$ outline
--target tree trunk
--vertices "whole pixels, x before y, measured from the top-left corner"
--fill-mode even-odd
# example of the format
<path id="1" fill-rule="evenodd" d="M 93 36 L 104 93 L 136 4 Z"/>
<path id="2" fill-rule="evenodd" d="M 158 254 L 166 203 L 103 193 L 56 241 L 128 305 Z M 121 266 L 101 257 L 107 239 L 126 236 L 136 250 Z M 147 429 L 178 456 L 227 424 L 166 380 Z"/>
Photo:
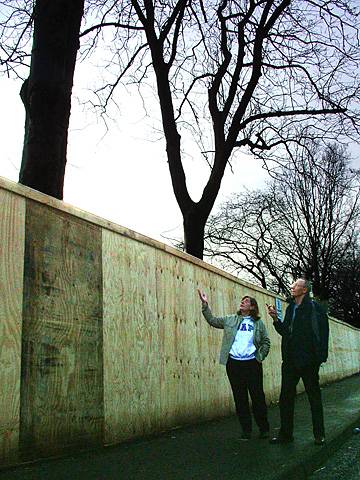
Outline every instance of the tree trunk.
<path id="1" fill-rule="evenodd" d="M 184 237 L 185 251 L 190 254 L 200 259 L 203 259 L 204 245 L 204 236 L 205 226 L 207 218 L 195 207 L 188 211 L 183 214 Z"/>
<path id="2" fill-rule="evenodd" d="M 19 178 L 19 182 L 49 195 L 62 199 L 66 161 L 68 130 L 71 105 L 71 96 L 77 51 L 79 46 L 79 31 L 84 8 L 84 0 L 37 0 L 34 9 L 34 30 L 33 45 L 29 78 L 24 82 L 20 94 L 26 110 L 25 130 L 22 160 Z"/>

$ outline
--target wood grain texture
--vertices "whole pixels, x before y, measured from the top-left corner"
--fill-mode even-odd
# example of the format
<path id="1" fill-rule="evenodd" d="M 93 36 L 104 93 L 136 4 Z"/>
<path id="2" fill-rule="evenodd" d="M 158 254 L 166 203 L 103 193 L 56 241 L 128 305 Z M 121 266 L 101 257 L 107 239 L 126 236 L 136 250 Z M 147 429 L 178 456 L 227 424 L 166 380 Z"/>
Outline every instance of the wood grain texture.
<path id="1" fill-rule="evenodd" d="M 104 381 L 105 443 L 110 444 L 126 439 L 158 431 L 160 422 L 160 386 L 159 368 L 161 353 L 159 342 L 159 321 L 157 313 L 157 297 L 155 273 L 155 248 L 138 243 L 105 230 L 103 234 L 104 329 Z"/>
<path id="2" fill-rule="evenodd" d="M 265 294 L 261 292 L 252 292 L 253 295 L 257 300 L 259 307 L 259 311 L 261 318 L 265 325 L 270 339 L 271 345 L 269 354 L 263 363 L 263 367 L 264 389 L 267 402 L 269 403 L 278 401 L 279 393 L 279 388 L 281 381 L 281 338 L 275 330 L 273 326 L 273 322 L 271 318 L 268 314 L 266 304 L 274 304 L 274 299 L 269 294 Z M 286 303 L 282 301 L 282 313 L 284 319 L 286 307 Z"/>
<path id="3" fill-rule="evenodd" d="M 21 389 L 21 421 L 20 438 L 22 452 L 25 458 L 57 452 L 78 445 L 102 444 L 103 415 L 102 297 L 101 242 L 101 230 L 91 224 L 28 200 L 26 215 L 23 334 L 22 380 Z"/>
<path id="4" fill-rule="evenodd" d="M 201 342 L 201 331 L 195 327 L 194 321 L 197 316 L 195 308 L 197 302 L 195 286 L 193 276 L 193 266 L 185 263 L 174 256 L 157 251 L 156 258 L 156 267 L 157 297 L 159 318 L 160 338 L 162 357 L 160 377 L 161 381 L 161 416 L 163 428 L 184 423 L 191 423 L 201 413 L 201 364 L 200 360 Z"/>
<path id="5" fill-rule="evenodd" d="M 214 418 L 214 412 L 219 412 L 219 417 L 234 413 L 234 408 L 231 390 L 227 378 L 224 366 L 219 364 L 219 355 L 223 331 L 210 326 L 204 318 L 201 312 L 201 303 L 196 293 L 193 301 L 196 302 L 196 306 L 198 327 L 201 335 L 201 349 L 199 357 L 201 362 L 201 389 L 202 413 L 205 418 Z M 222 294 L 222 288 L 219 288 L 219 278 L 204 269 L 196 269 L 195 275 L 196 283 L 196 287 L 203 291 L 208 295 L 210 307 L 214 316 L 222 316 L 231 313 L 234 308 L 235 295 L 232 282 L 228 283 L 225 295 Z"/>
<path id="6" fill-rule="evenodd" d="M 0 383 L 1 387 L 0 404 L 0 463 L 4 464 L 16 461 L 18 453 L 19 439 L 20 405 L 21 340 L 22 330 L 23 267 L 24 255 L 25 207 L 25 199 L 0 189 L 0 323 Z"/>

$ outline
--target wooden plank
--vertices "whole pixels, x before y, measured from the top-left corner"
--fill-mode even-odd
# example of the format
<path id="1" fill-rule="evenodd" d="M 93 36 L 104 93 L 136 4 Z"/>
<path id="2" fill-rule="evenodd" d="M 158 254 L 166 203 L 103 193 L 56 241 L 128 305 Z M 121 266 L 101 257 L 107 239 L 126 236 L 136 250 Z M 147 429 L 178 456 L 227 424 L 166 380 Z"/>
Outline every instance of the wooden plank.
<path id="1" fill-rule="evenodd" d="M 187 262 L 179 261 L 174 279 L 177 299 L 175 314 L 175 328 L 177 344 L 175 346 L 178 354 L 177 369 L 180 374 L 181 380 L 179 393 L 180 403 L 182 406 L 181 416 L 185 423 L 203 419 L 201 404 L 201 390 L 199 387 L 199 382 L 202 374 L 201 355 L 202 338 L 201 331 L 197 326 L 198 322 L 198 303 L 197 288 L 195 278 L 195 271 L 198 267 Z M 167 254 L 168 259 L 173 257 Z"/>
<path id="2" fill-rule="evenodd" d="M 158 253 L 156 261 L 157 306 L 158 310 L 159 326 L 159 338 L 161 355 L 160 376 L 160 388 L 159 393 L 160 397 L 162 426 L 165 429 L 178 424 L 180 415 L 179 410 L 179 401 L 177 388 L 180 379 L 180 375 L 177 369 L 179 361 L 177 347 L 178 339 L 174 339 L 177 330 L 175 318 L 175 309 L 177 302 L 177 293 L 173 276 L 177 259 L 173 258 L 167 259 L 167 256 Z"/>
<path id="3" fill-rule="evenodd" d="M 267 403 L 273 402 L 277 402 L 279 398 L 279 393 L 281 382 L 281 336 L 274 330 L 272 319 L 268 314 L 266 304 L 274 304 L 274 297 L 258 292 L 250 292 L 250 294 L 256 298 L 259 306 L 259 311 L 261 318 L 265 325 L 270 339 L 271 345 L 269 354 L 263 363 L 263 367 L 264 389 Z M 284 319 L 287 304 L 282 301 L 282 313 Z"/>
<path id="4" fill-rule="evenodd" d="M 193 276 L 193 266 L 185 263 L 173 256 L 157 251 L 157 269 L 156 274 L 160 337 L 160 342 L 162 354 L 160 395 L 161 399 L 161 411 L 162 427 L 167 428 L 174 425 L 193 422 L 195 418 L 201 418 L 201 361 L 200 357 L 201 339 L 201 329 L 197 328 L 198 318 L 195 306 L 197 306 L 196 287 Z"/>
<path id="5" fill-rule="evenodd" d="M 320 367 L 320 381 L 324 383 L 335 381 L 337 377 L 337 372 L 339 361 L 338 355 L 335 354 L 336 346 L 336 337 L 333 336 L 337 334 L 336 333 L 337 325 L 331 321 L 329 327 L 329 352 L 328 361 Z"/>
<path id="6" fill-rule="evenodd" d="M 17 458 L 19 439 L 21 352 L 22 313 L 23 281 L 24 246 L 25 216 L 25 200 L 19 196 L 0 189 L 0 300 L 0 383 L 1 387 L 0 404 L 0 463 L 5 464 L 15 462 Z"/>
<path id="7" fill-rule="evenodd" d="M 59 452 L 77 445 L 88 445 L 101 444 L 103 427 L 103 373 L 102 340 L 102 297 L 101 230 L 91 224 L 28 200 L 26 218 L 24 288 L 23 345 L 20 442 L 24 458 Z"/>
<path id="8" fill-rule="evenodd" d="M 158 431 L 160 419 L 159 376 L 159 366 L 161 353 L 159 343 L 156 284 L 155 279 L 155 248 L 137 243 L 108 231 L 104 230 L 103 235 L 104 318 L 104 378 L 105 444 L 111 444 L 126 439 Z"/>
<path id="9" fill-rule="evenodd" d="M 200 385 L 202 409 L 202 413 L 204 417 L 209 419 L 234 413 L 234 408 L 232 395 L 224 366 L 219 364 L 219 357 L 223 332 L 208 325 L 201 312 L 201 303 L 196 293 L 192 300 L 196 306 L 198 327 L 201 337 L 201 351 L 199 357 L 201 364 L 201 378 Z M 230 286 L 232 282 L 227 282 L 220 287 L 217 276 L 211 275 L 208 271 L 201 269 L 196 269 L 195 275 L 196 289 L 198 288 L 206 293 L 209 299 L 209 304 L 214 315 L 219 316 L 225 315 L 231 312 L 230 305 L 234 297 L 234 292 Z"/>

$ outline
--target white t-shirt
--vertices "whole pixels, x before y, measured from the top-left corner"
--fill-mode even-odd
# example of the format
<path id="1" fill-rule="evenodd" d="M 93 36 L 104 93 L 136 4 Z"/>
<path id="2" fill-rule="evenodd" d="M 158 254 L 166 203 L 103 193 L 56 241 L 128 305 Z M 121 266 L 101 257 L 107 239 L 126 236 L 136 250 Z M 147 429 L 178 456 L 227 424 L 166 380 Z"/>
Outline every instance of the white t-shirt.
<path id="1" fill-rule="evenodd" d="M 250 360 L 255 358 L 255 354 L 256 348 L 253 342 L 254 328 L 254 321 L 250 316 L 246 316 L 240 325 L 229 353 L 231 358 L 238 360 Z"/>

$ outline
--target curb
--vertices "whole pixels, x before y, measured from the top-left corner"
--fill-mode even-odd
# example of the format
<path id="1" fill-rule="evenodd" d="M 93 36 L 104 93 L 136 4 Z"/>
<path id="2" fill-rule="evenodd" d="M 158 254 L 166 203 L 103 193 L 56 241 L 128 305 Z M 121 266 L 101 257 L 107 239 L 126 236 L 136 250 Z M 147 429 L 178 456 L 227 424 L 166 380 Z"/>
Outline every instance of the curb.
<path id="1" fill-rule="evenodd" d="M 359 419 L 353 422 L 349 425 L 339 434 L 330 440 L 326 442 L 324 446 L 318 447 L 318 451 L 314 451 L 308 457 L 304 458 L 298 463 L 288 468 L 279 475 L 273 478 L 276 480 L 307 480 L 310 475 L 312 474 L 328 460 L 336 451 L 342 445 L 353 435 L 352 430 L 360 424 L 360 416 Z"/>

